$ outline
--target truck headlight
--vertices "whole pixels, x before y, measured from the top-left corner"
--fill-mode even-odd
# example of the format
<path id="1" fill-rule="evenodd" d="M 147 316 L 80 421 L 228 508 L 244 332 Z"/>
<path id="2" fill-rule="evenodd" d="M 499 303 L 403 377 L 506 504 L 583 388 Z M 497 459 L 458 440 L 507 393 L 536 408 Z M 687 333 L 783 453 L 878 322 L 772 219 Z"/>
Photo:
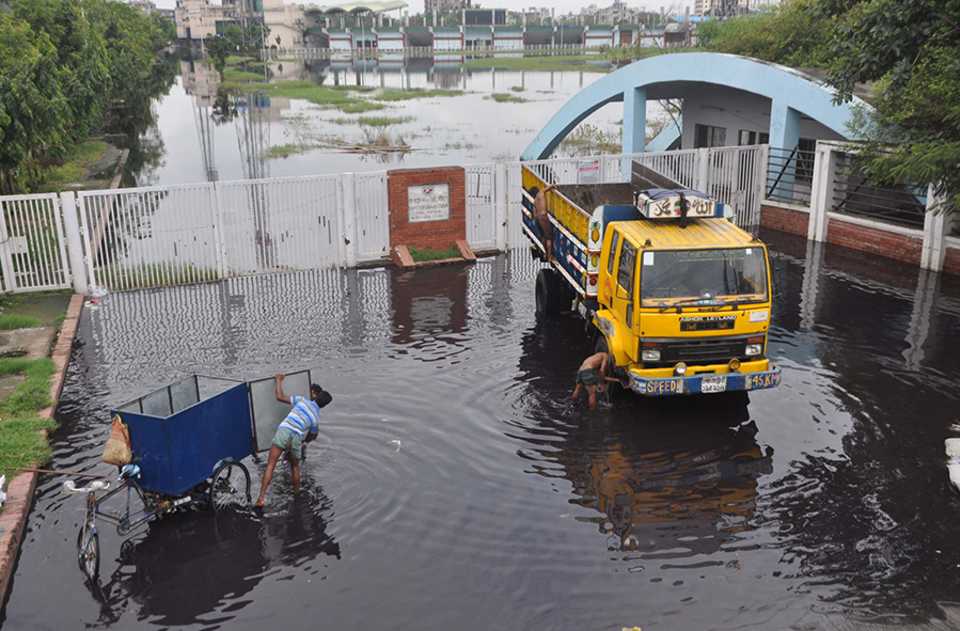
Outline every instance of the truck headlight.
<path id="1" fill-rule="evenodd" d="M 647 362 L 655 362 L 660 361 L 661 354 L 659 349 L 643 349 L 641 352 L 641 357 L 642 361 Z"/>
<path id="2" fill-rule="evenodd" d="M 762 344 L 747 344 L 745 348 L 745 356 L 758 356 L 762 354 L 763 347 Z"/>

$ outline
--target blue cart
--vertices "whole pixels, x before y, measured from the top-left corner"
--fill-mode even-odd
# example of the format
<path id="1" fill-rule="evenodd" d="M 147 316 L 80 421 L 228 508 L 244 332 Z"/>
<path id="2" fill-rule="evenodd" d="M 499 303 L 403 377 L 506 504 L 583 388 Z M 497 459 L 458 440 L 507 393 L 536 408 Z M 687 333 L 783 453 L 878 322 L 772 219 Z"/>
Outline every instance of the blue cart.
<path id="1" fill-rule="evenodd" d="M 116 526 L 119 535 L 124 536 L 135 528 L 159 517 L 193 506 L 208 507 L 215 511 L 250 504 L 250 473 L 241 461 L 257 452 L 256 428 L 248 383 L 198 375 L 194 375 L 127 403 L 111 412 L 121 418 L 129 430 L 133 462 L 121 468 L 119 486 L 98 497 L 96 491 L 108 491 L 110 484 L 102 480 L 79 489 L 70 481 L 67 489 L 87 493 L 86 517 L 78 535 L 78 560 L 82 570 L 91 581 L 99 575 L 99 545 L 97 517 Z"/>

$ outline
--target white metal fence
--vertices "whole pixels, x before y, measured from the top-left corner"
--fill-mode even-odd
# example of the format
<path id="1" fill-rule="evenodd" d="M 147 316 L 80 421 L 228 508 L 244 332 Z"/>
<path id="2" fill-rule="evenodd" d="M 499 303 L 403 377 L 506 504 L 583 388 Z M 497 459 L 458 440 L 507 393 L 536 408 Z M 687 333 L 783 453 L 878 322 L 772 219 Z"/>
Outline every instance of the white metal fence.
<path id="1" fill-rule="evenodd" d="M 53 194 L 0 196 L 0 289 L 6 292 L 20 292 L 62 289 L 70 286 L 71 278 L 67 257 L 58 194 Z"/>
<path id="2" fill-rule="evenodd" d="M 390 252 L 388 173 L 382 172 L 311 176 L 55 194 L 0 197 L 0 266 L 4 291 L 31 291 L 75 287 L 83 292 L 89 286 L 115 290 L 188 284 L 273 271 L 315 269 L 383 260 Z M 729 147 L 626 156 L 617 155 L 524 162 L 544 179 L 555 184 L 585 184 L 629 181 L 638 163 L 688 187 L 704 191 L 735 208 L 738 224 L 749 227 L 757 225 L 762 194 L 766 147 Z M 465 167 L 467 241 L 476 250 L 501 250 L 526 246 L 519 210 L 522 193 L 519 161 Z"/>

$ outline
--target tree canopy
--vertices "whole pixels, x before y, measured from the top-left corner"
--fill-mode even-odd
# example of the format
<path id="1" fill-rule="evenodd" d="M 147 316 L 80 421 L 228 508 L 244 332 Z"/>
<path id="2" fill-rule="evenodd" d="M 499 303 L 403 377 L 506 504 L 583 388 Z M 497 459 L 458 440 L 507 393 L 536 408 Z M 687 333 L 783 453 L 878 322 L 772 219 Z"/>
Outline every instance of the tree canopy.
<path id="1" fill-rule="evenodd" d="M 155 92 L 157 69 L 162 62 L 157 52 L 170 42 L 170 28 L 157 16 L 149 16 L 134 7 L 110 0 L 9 0 L 0 6 L 0 190 L 8 192 L 29 189 L 43 166 L 63 158 L 70 148 L 95 131 L 103 129 L 127 132 L 135 129 Z"/>
<path id="2" fill-rule="evenodd" d="M 838 90 L 838 100 L 850 100 L 857 84 L 871 85 L 873 112 L 864 112 L 853 132 L 865 140 L 862 153 L 868 173 L 878 182 L 904 184 L 934 183 L 943 202 L 955 209 L 960 207 L 960 0 L 787 0 L 778 7 L 766 13 L 704 24 L 700 29 L 701 45 L 714 50 L 739 54 L 798 67 L 818 67 L 827 70 L 829 82 Z"/>

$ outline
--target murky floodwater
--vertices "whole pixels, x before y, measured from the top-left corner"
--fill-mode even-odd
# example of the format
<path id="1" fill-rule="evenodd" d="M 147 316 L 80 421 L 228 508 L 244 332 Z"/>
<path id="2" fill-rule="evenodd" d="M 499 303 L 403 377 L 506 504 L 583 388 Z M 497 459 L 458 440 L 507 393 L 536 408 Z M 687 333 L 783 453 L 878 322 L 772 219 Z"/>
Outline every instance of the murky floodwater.
<path id="1" fill-rule="evenodd" d="M 501 160 L 515 160 L 562 104 L 584 87 L 604 76 L 604 70 L 545 71 L 502 71 L 469 69 L 461 66 L 414 62 L 406 66 L 365 68 L 316 62 L 291 61 L 270 63 L 271 82 L 304 81 L 319 85 L 392 90 L 438 89 L 463 91 L 459 96 L 430 97 L 384 103 L 387 108 L 362 115 L 348 114 L 302 100 L 278 96 L 242 97 L 234 115 L 225 117 L 217 102 L 219 75 L 204 61 L 182 61 L 176 83 L 156 104 L 157 126 L 148 132 L 145 143 L 153 148 L 154 160 L 132 176 L 138 185 L 166 185 L 206 181 L 380 170 L 391 168 L 475 164 Z M 582 142 L 560 148 L 556 155 L 595 155 L 612 152 L 620 142 L 623 113 L 622 104 L 613 103 L 592 114 L 574 134 Z M 363 124 L 362 117 L 385 117 L 395 122 L 385 126 Z M 649 123 L 665 116 L 657 103 L 648 105 Z M 291 145 L 301 148 L 282 158 L 271 150 Z M 355 147 L 392 146 L 390 151 L 363 151 Z M 492 95 L 508 95 L 513 102 L 497 102 Z M 368 100 L 375 95 L 366 91 L 360 96 Z"/>
<path id="2" fill-rule="evenodd" d="M 216 520 L 203 512 L 173 517 L 153 526 L 126 542 L 104 527 L 101 585 L 86 589 L 73 550 L 83 499 L 62 493 L 59 479 L 43 478 L 4 619 L 5 629 L 180 628 L 485 629 L 707 629 L 852 629 L 862 622 L 927 622 L 947 626 L 960 585 L 960 502 L 945 485 L 943 440 L 959 417 L 960 286 L 887 261 L 870 261 L 841 250 L 805 250 L 805 244 L 773 235 L 779 293 L 770 349 L 785 371 L 780 389 L 753 394 L 748 406 L 712 399 L 646 403 L 630 397 L 594 414 L 571 408 L 566 401 L 579 361 L 591 350 L 576 319 L 537 327 L 532 314 L 535 267 L 523 252 L 480 261 L 474 267 L 433 269 L 414 275 L 381 271 L 306 273 L 235 280 L 225 284 L 113 295 L 84 316 L 53 443 L 55 467 L 110 470 L 97 462 L 108 427 L 108 408 L 193 370 L 245 379 L 305 367 L 316 368 L 335 397 L 305 464 L 305 493 L 292 500 L 286 472 L 278 477 L 266 515 Z"/>

